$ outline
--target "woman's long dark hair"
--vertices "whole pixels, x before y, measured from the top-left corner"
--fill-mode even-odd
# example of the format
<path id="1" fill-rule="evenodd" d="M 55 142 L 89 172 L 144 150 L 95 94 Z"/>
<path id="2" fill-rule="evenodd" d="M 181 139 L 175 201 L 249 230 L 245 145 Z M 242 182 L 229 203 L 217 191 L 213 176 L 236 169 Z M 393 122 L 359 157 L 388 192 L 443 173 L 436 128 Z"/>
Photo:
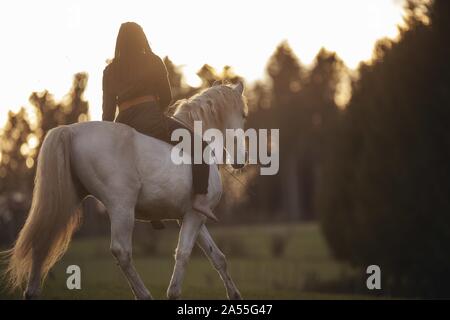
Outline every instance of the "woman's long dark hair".
<path id="1" fill-rule="evenodd" d="M 126 22 L 121 25 L 116 41 L 115 54 L 114 58 L 112 62 L 118 72 L 117 73 L 122 83 L 127 82 L 133 78 L 139 77 L 140 72 L 145 59 L 149 55 L 153 54 L 145 34 L 141 26 L 133 22 Z"/>

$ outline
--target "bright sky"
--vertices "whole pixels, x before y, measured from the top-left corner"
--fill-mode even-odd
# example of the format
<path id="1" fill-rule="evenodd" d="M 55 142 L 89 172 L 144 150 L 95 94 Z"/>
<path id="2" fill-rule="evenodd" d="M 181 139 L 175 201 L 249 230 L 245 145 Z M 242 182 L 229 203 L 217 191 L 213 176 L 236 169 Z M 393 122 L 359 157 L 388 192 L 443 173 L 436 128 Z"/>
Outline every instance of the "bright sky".
<path id="1" fill-rule="evenodd" d="M 31 92 L 47 89 L 60 99 L 70 89 L 73 73 L 86 70 L 90 76 L 86 96 L 90 103 L 92 120 L 101 119 L 101 78 L 106 59 L 113 56 L 116 35 L 122 22 L 135 21 L 142 25 L 152 48 L 161 57 L 168 55 L 175 64 L 182 65 L 188 82 L 194 86 L 199 80 L 195 74 L 205 62 L 219 69 L 228 64 L 239 74 L 252 81 L 263 77 L 266 62 L 278 44 L 286 38 L 303 63 L 309 64 L 322 46 L 337 52 L 349 67 L 355 68 L 359 61 L 370 59 L 375 40 L 386 36 L 394 38 L 397 34 L 397 25 L 402 22 L 402 0 L 195 0 L 129 0 L 125 1 L 105 0 L 64 1 L 58 0 L 1 1 L 0 8 L 0 38 L 2 42 L 0 58 L 0 125 L 5 122 L 7 110 L 29 105 L 28 98 Z"/>

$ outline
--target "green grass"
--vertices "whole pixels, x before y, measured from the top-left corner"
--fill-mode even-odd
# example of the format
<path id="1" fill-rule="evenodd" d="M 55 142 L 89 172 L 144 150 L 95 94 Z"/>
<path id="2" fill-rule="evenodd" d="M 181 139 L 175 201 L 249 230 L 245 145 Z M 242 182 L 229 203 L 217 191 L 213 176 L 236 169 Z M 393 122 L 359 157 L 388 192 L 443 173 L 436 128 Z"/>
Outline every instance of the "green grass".
<path id="1" fill-rule="evenodd" d="M 223 227 L 211 228 L 211 233 L 227 256 L 231 274 L 245 299 L 300 299 L 367 298 L 363 296 L 339 295 L 324 292 L 304 291 L 305 283 L 313 281 L 325 282 L 337 280 L 344 271 L 349 272 L 349 268 L 334 261 L 331 256 L 316 224 L 299 225 Z M 133 297 L 126 281 L 109 250 L 109 238 L 86 238 L 74 240 L 62 260 L 56 264 L 44 285 L 42 299 L 132 299 Z M 151 231 L 148 237 L 134 241 L 134 259 L 136 267 L 153 296 L 158 299 L 166 299 L 165 293 L 170 279 L 173 266 L 173 254 L 177 241 L 177 228 L 169 228 L 163 231 Z M 199 250 L 196 250 L 191 258 L 183 285 L 182 297 L 186 299 L 226 299 L 225 290 L 219 276 Z M 81 267 L 81 290 L 67 290 L 66 285 L 67 276 L 65 269 L 73 263 Z M 2 291 L 0 298 L 5 299 L 20 298 L 20 293 L 8 294 Z M 153 247 L 147 245 L 155 242 Z"/>

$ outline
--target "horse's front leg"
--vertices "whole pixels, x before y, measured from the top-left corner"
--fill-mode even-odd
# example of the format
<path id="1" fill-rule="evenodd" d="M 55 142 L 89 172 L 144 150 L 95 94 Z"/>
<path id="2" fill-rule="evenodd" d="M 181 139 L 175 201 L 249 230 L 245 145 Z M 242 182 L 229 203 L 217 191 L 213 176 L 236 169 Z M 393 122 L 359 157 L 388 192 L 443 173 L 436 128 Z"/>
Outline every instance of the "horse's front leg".
<path id="1" fill-rule="evenodd" d="M 219 274 L 224 283 L 227 293 L 228 298 L 231 300 L 241 300 L 242 298 L 240 293 L 232 279 L 227 269 L 227 263 L 225 255 L 223 254 L 214 241 L 205 225 L 203 225 L 200 230 L 198 237 L 197 244 L 203 251 Z"/>
<path id="2" fill-rule="evenodd" d="M 187 263 L 196 240 L 200 228 L 204 223 L 206 219 L 205 217 L 191 210 L 185 214 L 182 222 L 177 246 L 175 254 L 175 264 L 170 284 L 167 291 L 167 295 L 169 299 L 178 299 L 181 294 L 181 287 Z"/>

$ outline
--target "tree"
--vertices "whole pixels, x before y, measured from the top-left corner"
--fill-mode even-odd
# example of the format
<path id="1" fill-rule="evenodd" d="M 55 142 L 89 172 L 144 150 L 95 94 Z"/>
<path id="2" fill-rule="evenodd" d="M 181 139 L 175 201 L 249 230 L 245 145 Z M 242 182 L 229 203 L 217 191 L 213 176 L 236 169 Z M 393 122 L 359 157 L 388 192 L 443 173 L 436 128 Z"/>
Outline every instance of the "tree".
<path id="1" fill-rule="evenodd" d="M 51 129 L 60 125 L 64 125 L 89 120 L 88 110 L 89 106 L 88 102 L 84 99 L 83 95 L 87 85 L 88 77 L 86 73 L 76 73 L 74 77 L 72 86 L 68 94 L 60 102 L 56 102 L 51 94 L 46 90 L 40 93 L 36 92 L 32 93 L 29 99 L 34 108 L 34 111 L 38 119 L 38 124 L 36 130 L 35 130 L 41 144 L 47 132 Z"/>
<path id="2" fill-rule="evenodd" d="M 200 78 L 202 81 L 202 86 L 203 88 L 207 88 L 211 87 L 214 82 L 220 78 L 217 74 L 216 70 L 211 66 L 207 64 L 204 64 L 201 68 L 197 73 L 197 74 Z"/>
<path id="3" fill-rule="evenodd" d="M 8 119 L 0 137 L 1 154 L 0 171 L 0 185 L 1 193 L 24 192 L 29 191 L 32 175 L 29 170 L 34 164 L 33 144 L 29 142 L 33 137 L 32 132 L 25 109 L 21 108 L 17 113 L 11 112 L 8 113 Z"/>
<path id="4" fill-rule="evenodd" d="M 17 232 L 22 224 L 30 204 L 35 166 L 40 147 L 47 132 L 51 129 L 59 125 L 69 124 L 89 120 L 88 111 L 89 106 L 83 96 L 87 83 L 87 73 L 79 73 L 74 76 L 72 87 L 62 101 L 56 102 L 47 90 L 40 93 L 33 92 L 29 99 L 34 108 L 29 113 L 35 116 L 36 121 L 32 121 L 24 108 L 20 109 L 17 113 L 9 112 L 7 122 L 0 136 L 0 189 L 2 202 L 7 204 L 7 209 L 13 214 L 13 233 Z"/>
<path id="5" fill-rule="evenodd" d="M 181 67 L 176 65 L 166 56 L 164 59 L 164 63 L 168 72 L 168 76 L 172 91 L 173 98 L 172 103 L 180 99 L 185 98 L 193 91 L 193 88 L 187 85 L 184 81 L 183 73 L 182 72 Z"/>
<path id="6" fill-rule="evenodd" d="M 274 53 L 269 60 L 266 69 L 271 81 L 271 104 L 273 108 L 270 111 L 272 118 L 269 128 L 279 128 L 280 132 L 280 177 L 279 184 L 282 202 L 281 208 L 283 213 L 290 219 L 297 219 L 301 216 L 299 199 L 298 166 L 298 155 L 297 150 L 298 136 L 297 127 L 294 123 L 298 117 L 299 108 L 296 100 L 303 85 L 303 68 L 298 59 L 290 47 L 287 42 L 282 42 L 276 49 Z"/>
<path id="7" fill-rule="evenodd" d="M 450 5 L 447 1 L 437 0 L 428 5 L 425 18 L 422 4 L 420 10 L 410 1 L 409 11 L 416 14 L 408 16 L 399 41 L 383 40 L 377 44 L 372 63 L 360 65 L 360 77 L 353 85 L 353 96 L 332 137 L 334 148 L 330 152 L 322 174 L 320 194 L 318 201 L 323 229 L 334 254 L 339 258 L 362 267 L 375 263 L 381 267 L 385 288 L 394 294 L 428 297 L 447 297 L 450 293 L 450 260 L 447 255 L 450 250 L 450 205 L 448 198 L 450 191 L 450 134 L 447 128 L 450 117 L 450 97 L 447 89 L 450 85 L 450 69 L 448 61 L 450 46 L 447 39 L 449 29 Z"/>
<path id="8" fill-rule="evenodd" d="M 303 219 L 309 220 L 315 218 L 316 212 L 314 201 L 317 185 L 317 181 L 322 161 L 330 146 L 329 136 L 336 122 L 339 111 L 335 101 L 338 85 L 346 71 L 343 61 L 334 53 L 322 48 L 316 56 L 312 67 L 305 76 L 302 89 L 296 99 L 297 110 L 288 111 L 288 132 L 292 135 L 297 135 L 298 156 L 299 196 L 300 208 Z"/>
<path id="9" fill-rule="evenodd" d="M 213 85 L 214 81 L 222 81 L 225 83 L 231 83 L 235 84 L 239 81 L 243 81 L 243 78 L 235 73 L 232 67 L 228 65 L 225 65 L 220 73 L 213 67 L 208 64 L 204 64 L 201 69 L 197 72 L 197 76 L 198 75 L 202 81 L 202 88 L 207 88 Z"/>
<path id="10" fill-rule="evenodd" d="M 303 67 L 301 65 L 298 59 L 287 42 L 282 42 L 276 49 L 269 61 L 266 70 L 271 80 L 274 105 L 280 108 L 289 106 L 296 94 L 301 90 L 302 86 Z"/>

